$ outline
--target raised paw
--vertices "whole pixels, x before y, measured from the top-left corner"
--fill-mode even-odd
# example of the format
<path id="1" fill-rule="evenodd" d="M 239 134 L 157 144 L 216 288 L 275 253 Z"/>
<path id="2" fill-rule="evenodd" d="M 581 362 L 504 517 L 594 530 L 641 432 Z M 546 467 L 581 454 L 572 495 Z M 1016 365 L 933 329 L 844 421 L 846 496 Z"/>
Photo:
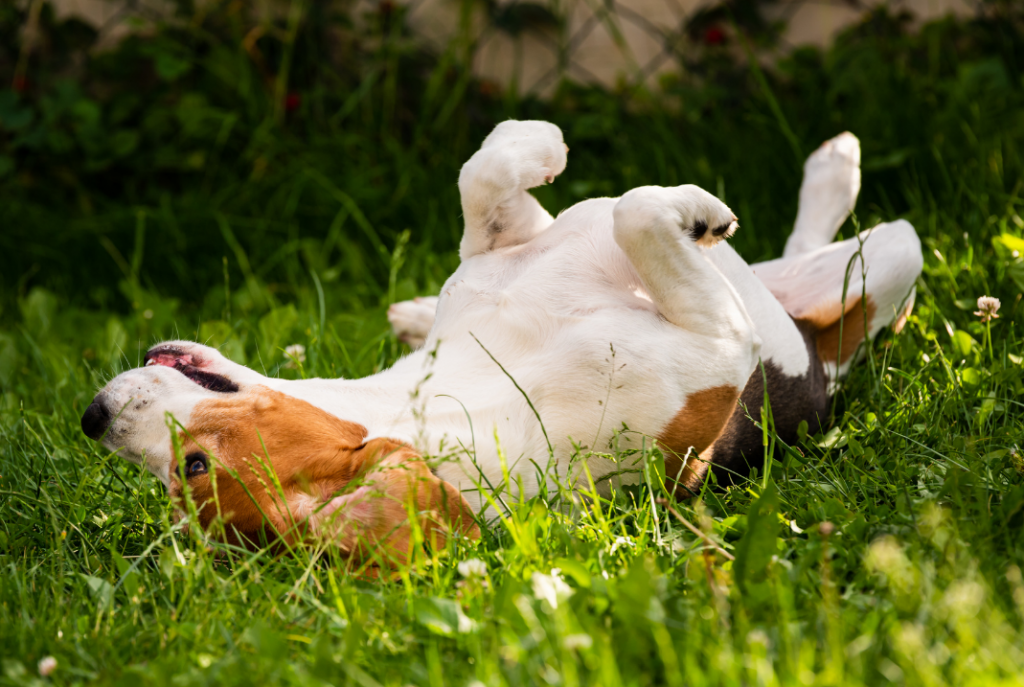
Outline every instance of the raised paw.
<path id="1" fill-rule="evenodd" d="M 435 319 L 438 297 L 418 297 L 413 300 L 394 303 L 389 307 L 387 315 L 393 331 L 397 338 L 414 349 L 422 347 Z"/>
<path id="2" fill-rule="evenodd" d="M 798 213 L 793 232 L 787 241 L 784 256 L 788 257 L 812 251 L 830 243 L 855 205 L 859 193 L 861 181 L 859 140 L 847 131 L 827 141 L 811 154 L 805 163 L 803 180 L 800 188 Z"/>
<path id="3" fill-rule="evenodd" d="M 860 186 L 860 149 L 859 140 L 851 132 L 845 132 L 822 144 L 806 161 L 804 169 L 804 186 L 826 203 L 832 204 L 849 212 L 854 206 Z M 821 198 L 823 194 L 828 198 Z"/>
<path id="4" fill-rule="evenodd" d="M 628 231 L 631 226 L 646 232 L 666 223 L 676 226 L 698 245 L 709 248 L 733 235 L 738 227 L 737 217 L 725 204 L 713 195 L 694 185 L 685 185 L 671 188 L 650 186 L 633 189 L 623 196 L 616 205 L 614 212 L 617 232 Z"/>
<path id="5" fill-rule="evenodd" d="M 552 182 L 566 168 L 568 148 L 564 142 L 561 130 L 550 122 L 509 120 L 498 124 L 481 145 L 480 156 L 488 161 L 488 166 L 501 168 L 509 188 L 526 189 Z"/>

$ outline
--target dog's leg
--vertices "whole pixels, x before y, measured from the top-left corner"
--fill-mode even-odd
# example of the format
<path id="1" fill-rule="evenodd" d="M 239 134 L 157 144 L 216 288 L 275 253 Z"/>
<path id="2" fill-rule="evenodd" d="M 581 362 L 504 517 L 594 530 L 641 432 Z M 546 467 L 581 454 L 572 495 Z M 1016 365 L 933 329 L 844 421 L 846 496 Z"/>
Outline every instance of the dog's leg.
<path id="1" fill-rule="evenodd" d="M 435 319 L 438 297 L 418 297 L 413 300 L 394 303 L 388 309 L 387 317 L 397 338 L 414 349 L 422 347 Z"/>
<path id="2" fill-rule="evenodd" d="M 798 211 L 794 229 L 787 242 L 783 255 L 789 257 L 809 252 L 831 243 L 839 229 L 855 205 L 861 183 L 860 164 L 860 148 L 858 139 L 850 133 L 846 132 L 824 143 L 805 161 L 804 176 L 800 190 Z"/>
<path id="3" fill-rule="evenodd" d="M 484 141 L 480 150 L 465 163 L 460 174 L 459 183 L 465 226 L 463 238 L 460 245 L 460 259 L 465 260 L 475 255 L 503 247 L 518 245 L 527 242 L 550 225 L 554 219 L 526 190 L 551 181 L 565 169 L 568 151 L 559 128 L 553 124 L 537 121 L 507 121 L 498 125 Z"/>
<path id="4" fill-rule="evenodd" d="M 754 272 L 795 320 L 810 324 L 817 332 L 817 350 L 830 380 L 834 381 L 846 374 L 867 334 L 873 337 L 884 327 L 894 323 L 898 332 L 913 304 L 915 282 L 923 266 L 920 241 L 912 225 L 902 219 L 862 231 L 859 236 L 793 257 L 787 257 L 751 266 Z"/>
<path id="5" fill-rule="evenodd" d="M 721 201 L 694 185 L 674 188 L 646 187 L 632 190 L 620 199 L 614 209 L 614 238 L 636 269 L 650 298 L 662 316 L 686 332 L 679 345 L 687 350 L 683 371 L 688 383 L 697 383 L 687 394 L 685 404 L 658 436 L 659 443 L 665 451 L 667 472 L 683 487 L 695 492 L 707 471 L 707 459 L 699 456 L 714 443 L 734 411 L 740 394 L 757 363 L 761 345 L 752 322 L 738 293 L 705 253 L 705 249 L 730 235 L 736 228 L 736 217 Z"/>
<path id="6" fill-rule="evenodd" d="M 696 186 L 688 185 L 673 188 L 643 187 L 630 191 L 619 200 L 614 209 L 614 238 L 637 270 L 649 295 L 661 314 L 675 325 L 700 335 L 739 342 L 751 340 L 753 325 L 738 294 L 703 252 L 701 247 L 708 248 L 731 235 L 737 227 L 736 218 L 729 208 L 715 197 Z"/>

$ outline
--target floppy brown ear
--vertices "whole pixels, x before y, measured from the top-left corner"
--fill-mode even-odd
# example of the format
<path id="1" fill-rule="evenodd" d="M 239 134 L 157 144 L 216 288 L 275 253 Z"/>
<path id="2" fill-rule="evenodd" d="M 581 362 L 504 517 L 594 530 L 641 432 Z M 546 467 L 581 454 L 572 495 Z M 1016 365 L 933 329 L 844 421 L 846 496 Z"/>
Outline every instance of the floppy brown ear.
<path id="1" fill-rule="evenodd" d="M 352 457 L 367 467 L 360 480 L 355 481 L 355 488 L 332 498 L 310 518 L 314 534 L 321 538 L 333 540 L 348 554 L 361 559 L 371 559 L 377 556 L 393 563 L 402 563 L 408 559 L 417 529 L 424 543 L 436 547 L 444 547 L 448 538 L 454 531 L 475 539 L 481 536 L 469 505 L 455 488 L 432 473 L 427 465 L 411 448 L 388 440 L 380 439 L 369 442 Z"/>

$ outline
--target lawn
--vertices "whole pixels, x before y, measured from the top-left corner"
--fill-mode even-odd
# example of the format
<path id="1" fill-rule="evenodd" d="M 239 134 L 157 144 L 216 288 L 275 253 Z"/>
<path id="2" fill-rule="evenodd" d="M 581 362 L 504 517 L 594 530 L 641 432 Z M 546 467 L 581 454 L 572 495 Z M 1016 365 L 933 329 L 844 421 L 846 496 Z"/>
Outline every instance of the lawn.
<path id="1" fill-rule="evenodd" d="M 1017 324 L 1024 324 L 1024 22 L 1014 5 L 990 5 L 990 19 L 910 28 L 896 16 L 879 12 L 824 52 L 803 49 L 763 68 L 751 68 L 735 45 L 707 47 L 680 60 L 681 74 L 653 90 L 624 87 L 615 93 L 565 83 L 550 101 L 519 99 L 472 80 L 459 42 L 438 56 L 421 52 L 386 16 L 370 33 L 326 30 L 336 18 L 307 16 L 260 40 L 262 63 L 244 49 L 245 23 L 226 5 L 197 22 L 174 23 L 105 53 L 82 53 L 94 38 L 82 26 L 44 21 L 48 47 L 15 75 L 21 9 L 0 7 L 0 84 L 0 155 L 0 684 L 603 685 L 987 685 L 1024 683 L 1024 350 Z M 654 481 L 596 502 L 575 502 L 562 492 L 514 505 L 475 542 L 422 552 L 406 567 L 378 578 L 349 574 L 335 550 L 308 547 L 290 556 L 228 550 L 173 521 L 158 480 L 83 437 L 78 420 L 97 389 L 161 338 L 197 338 L 270 375 L 356 377 L 380 370 L 405 352 L 387 331 L 388 303 L 436 291 L 458 263 L 458 169 L 494 124 L 508 117 L 549 119 L 562 127 L 571 150 L 568 171 L 536 196 L 554 213 L 587 196 L 619 194 L 637 185 L 697 183 L 730 203 L 742 225 L 732 244 L 751 262 L 779 255 L 795 213 L 802 160 L 820 141 L 848 129 L 863 145 L 863 192 L 843 236 L 882 220 L 909 219 L 923 239 L 925 265 L 914 313 L 900 335 L 882 334 L 836 397 L 827 433 L 777 448 L 747 482 L 666 507 Z M 985 324 L 974 312 L 983 295 L 1001 299 L 999 318 Z M 628 456 L 648 476 L 658 473 L 659 453 Z M 283 349 L 294 343 L 306 347 L 302 366 L 290 365 Z"/>

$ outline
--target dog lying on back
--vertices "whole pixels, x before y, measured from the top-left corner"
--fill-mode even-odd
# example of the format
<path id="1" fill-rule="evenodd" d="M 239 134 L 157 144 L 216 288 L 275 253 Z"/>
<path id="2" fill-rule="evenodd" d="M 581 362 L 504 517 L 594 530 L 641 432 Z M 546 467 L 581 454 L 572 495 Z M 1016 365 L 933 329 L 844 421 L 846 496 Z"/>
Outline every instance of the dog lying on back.
<path id="1" fill-rule="evenodd" d="M 398 336 L 420 347 L 389 369 L 364 379 L 270 379 L 198 343 L 175 341 L 154 346 L 145 356 L 146 366 L 120 374 L 99 393 L 82 418 L 83 431 L 132 462 L 143 464 L 167 486 L 176 504 L 189 489 L 205 526 L 220 518 L 234 541 L 255 542 L 266 536 L 326 537 L 354 555 L 380 549 L 401 559 L 418 533 L 440 542 L 453 531 L 475 536 L 474 514 L 495 504 L 492 493 L 509 478 L 527 499 L 555 474 L 576 482 L 583 466 L 569 459 L 582 451 L 599 490 L 635 478 L 608 456 L 656 441 L 665 454 L 670 489 L 697 492 L 710 466 L 740 473 L 763 460 L 762 433 L 747 417 L 759 418 L 766 382 L 776 429 L 784 440 L 793 440 L 801 421 L 815 431 L 827 412 L 828 394 L 853 363 L 862 342 L 908 314 L 922 262 L 919 238 L 906 221 L 881 224 L 848 241 L 832 242 L 860 192 L 859 141 L 847 133 L 823 144 L 807 161 L 795 227 L 781 259 L 748 266 L 725 241 L 737 228 L 737 218 L 724 203 L 696 186 L 635 188 L 622 197 L 585 200 L 552 218 L 527 190 L 552 181 L 565 169 L 568 149 L 557 126 L 545 122 L 510 121 L 498 125 L 460 172 L 459 185 L 465 220 L 459 266 L 437 298 L 397 304 L 388 313 Z M 171 413 L 182 428 L 172 436 L 164 414 Z M 430 468 L 422 457 L 449 456 Z"/>

